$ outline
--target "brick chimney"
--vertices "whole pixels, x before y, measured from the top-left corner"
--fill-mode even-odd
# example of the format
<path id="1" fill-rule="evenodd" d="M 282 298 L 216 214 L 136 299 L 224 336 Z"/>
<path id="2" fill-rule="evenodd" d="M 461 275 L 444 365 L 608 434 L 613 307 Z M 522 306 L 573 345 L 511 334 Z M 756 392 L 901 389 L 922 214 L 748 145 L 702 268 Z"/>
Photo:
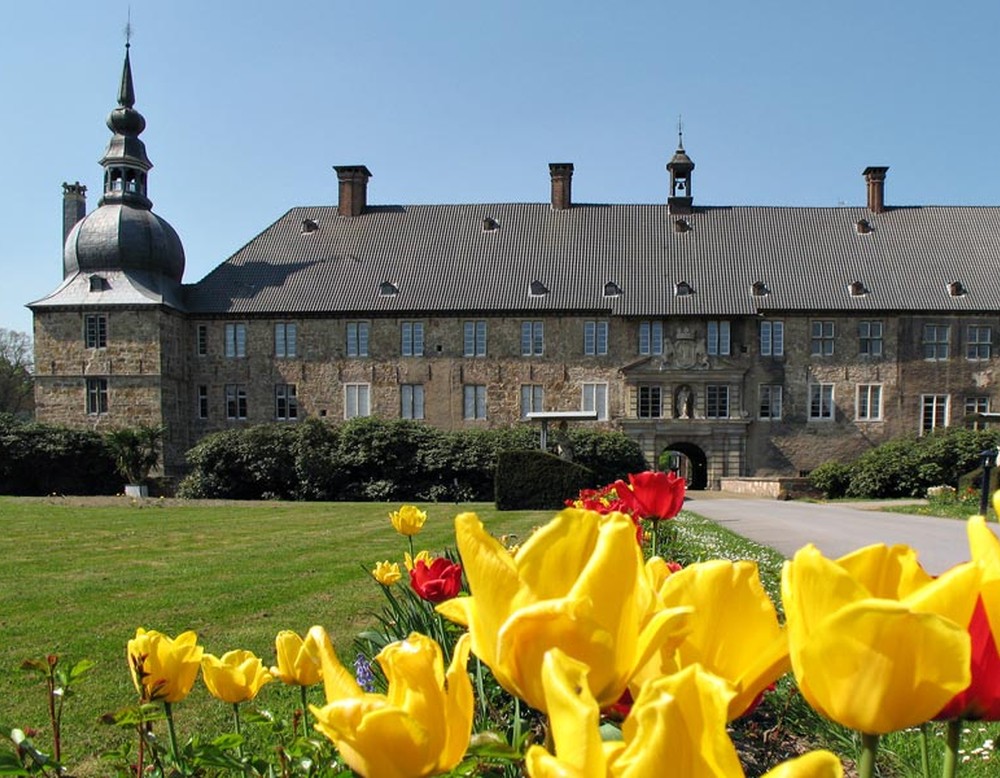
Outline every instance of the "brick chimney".
<path id="1" fill-rule="evenodd" d="M 359 216 L 367 206 L 367 183 L 372 174 L 365 165 L 356 165 L 354 166 L 334 166 L 338 176 L 339 188 L 338 215 L 352 217 Z"/>
<path id="2" fill-rule="evenodd" d="M 72 184 L 63 182 L 63 244 L 72 229 L 86 214 L 86 186 L 81 184 L 78 181 Z"/>
<path id="3" fill-rule="evenodd" d="M 881 213 L 886 210 L 885 197 L 885 180 L 888 167 L 877 167 L 871 166 L 866 168 L 863 172 L 867 185 L 867 207 L 873 213 Z"/>
<path id="4" fill-rule="evenodd" d="M 572 163 L 549 163 L 551 182 L 551 206 L 553 210 L 564 210 L 572 207 L 571 189 L 574 167 Z"/>

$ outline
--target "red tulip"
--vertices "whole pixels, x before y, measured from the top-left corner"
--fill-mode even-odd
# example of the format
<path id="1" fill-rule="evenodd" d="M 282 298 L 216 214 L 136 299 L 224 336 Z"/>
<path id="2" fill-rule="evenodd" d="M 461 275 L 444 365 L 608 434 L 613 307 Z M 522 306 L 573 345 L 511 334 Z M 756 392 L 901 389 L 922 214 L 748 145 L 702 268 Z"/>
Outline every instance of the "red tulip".
<path id="1" fill-rule="evenodd" d="M 629 474 L 629 485 L 620 480 L 615 483 L 616 492 L 623 506 L 636 517 L 655 521 L 672 518 L 678 514 L 683 506 L 685 491 L 685 480 L 672 473 L 646 471 L 638 474 Z"/>
<path id="2" fill-rule="evenodd" d="M 434 558 L 429 564 L 426 560 L 418 558 L 410 571 L 411 587 L 421 598 L 433 603 L 439 603 L 450 599 L 458 595 L 461 589 L 462 577 L 462 569 L 461 565 L 453 563 L 445 557 Z"/>
<path id="3" fill-rule="evenodd" d="M 962 719 L 995 721 L 1000 720 L 1000 657 L 988 619 L 983 600 L 979 597 L 968 629 L 971 639 L 971 667 L 972 681 L 967 689 L 954 697 L 935 718 L 940 719 Z"/>

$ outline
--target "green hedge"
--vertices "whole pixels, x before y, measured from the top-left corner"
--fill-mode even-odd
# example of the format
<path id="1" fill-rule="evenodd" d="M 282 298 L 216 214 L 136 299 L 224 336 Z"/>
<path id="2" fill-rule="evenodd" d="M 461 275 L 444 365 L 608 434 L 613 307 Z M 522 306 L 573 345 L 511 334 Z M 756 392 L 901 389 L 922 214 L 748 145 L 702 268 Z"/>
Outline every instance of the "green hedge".
<path id="1" fill-rule="evenodd" d="M 7 414 L 0 414 L 0 494 L 23 495 L 71 494 L 76 495 L 113 494 L 121 491 L 123 482 L 117 473 L 113 457 L 102 436 L 97 432 L 24 421 Z"/>
<path id="2" fill-rule="evenodd" d="M 295 425 L 273 424 L 231 430 L 207 436 L 187 453 L 191 473 L 180 483 L 179 495 L 190 498 L 322 500 L 435 501 L 488 501 L 494 498 L 494 476 L 500 452 L 535 449 L 538 444 L 538 428 L 527 424 L 483 430 L 447 432 L 419 422 L 365 417 L 338 424 L 313 418 Z M 581 429 L 570 432 L 577 463 L 593 471 L 597 482 L 604 483 L 647 468 L 637 444 L 620 433 Z"/>
<path id="3" fill-rule="evenodd" d="M 1000 430 L 974 430 L 953 428 L 918 437 L 908 436 L 895 439 L 869 450 L 852 462 L 827 462 L 810 472 L 810 484 L 828 497 L 890 498 L 897 497 L 924 497 L 929 487 L 941 485 L 959 487 L 961 478 L 980 466 L 980 452 L 995 448 L 1000 442 Z"/>
<path id="4" fill-rule="evenodd" d="M 550 453 L 535 449 L 503 452 L 498 457 L 495 482 L 495 503 L 498 510 L 534 510 L 557 509 L 565 507 L 565 500 L 578 494 L 581 489 L 595 487 L 597 483 L 592 470 L 575 462 L 570 462 Z"/>

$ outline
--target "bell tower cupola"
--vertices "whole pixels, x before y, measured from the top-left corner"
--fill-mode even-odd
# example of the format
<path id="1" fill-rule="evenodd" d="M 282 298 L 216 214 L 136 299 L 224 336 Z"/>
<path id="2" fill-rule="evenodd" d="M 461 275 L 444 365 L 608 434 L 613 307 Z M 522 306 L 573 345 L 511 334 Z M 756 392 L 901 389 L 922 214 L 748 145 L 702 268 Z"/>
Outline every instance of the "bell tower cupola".
<path id="1" fill-rule="evenodd" d="M 666 168 L 670 175 L 670 194 L 668 198 L 668 208 L 670 213 L 683 214 L 688 214 L 692 212 L 693 197 L 692 192 L 692 175 L 695 165 L 684 149 L 683 144 L 682 125 L 678 121 L 678 147 Z"/>
<path id="2" fill-rule="evenodd" d="M 106 122 L 113 135 L 100 162 L 105 169 L 103 195 L 98 205 L 121 203 L 137 208 L 150 209 L 152 204 L 147 195 L 147 173 L 153 166 L 147 156 L 143 141 L 138 138 L 145 128 L 145 120 L 141 113 L 134 109 L 135 97 L 129 53 L 130 44 L 126 42 L 126 51 L 118 98 L 118 106 L 111 111 Z"/>

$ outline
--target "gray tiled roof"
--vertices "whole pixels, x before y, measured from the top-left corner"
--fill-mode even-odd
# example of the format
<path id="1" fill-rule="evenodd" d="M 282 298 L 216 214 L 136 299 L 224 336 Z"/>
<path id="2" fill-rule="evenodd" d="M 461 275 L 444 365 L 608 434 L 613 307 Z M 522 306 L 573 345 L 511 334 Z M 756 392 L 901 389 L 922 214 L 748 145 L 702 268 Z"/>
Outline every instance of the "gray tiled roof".
<path id="1" fill-rule="evenodd" d="M 194 314 L 352 314 L 456 312 L 599 311 L 625 316 L 716 315 L 753 314 L 760 310 L 864 311 L 869 310 L 1000 311 L 1000 207 L 900 207 L 876 215 L 864 208 L 702 207 L 687 216 L 671 215 L 665 205 L 575 205 L 566 211 L 553 211 L 548 204 L 500 204 L 389 206 L 369 207 L 360 217 L 340 217 L 335 206 L 293 208 L 199 282 L 185 287 L 187 307 Z M 544 297 L 530 297 L 529 284 L 537 279 L 551 291 Z M 695 289 L 693 296 L 674 296 L 674 284 L 685 280 Z M 400 290 L 396 296 L 379 296 L 379 286 L 388 280 Z M 771 294 L 762 297 L 750 294 L 753 282 L 763 280 Z M 614 282 L 624 291 L 619 297 L 604 297 L 605 283 Z M 860 280 L 870 293 L 852 297 L 848 286 Z M 948 283 L 959 281 L 968 292 L 958 297 L 949 294 Z M 863 218 L 874 228 L 860 235 L 855 224 Z M 484 232 L 483 219 L 490 216 L 500 228 Z M 674 231 L 678 217 L 691 224 L 688 232 Z M 305 219 L 314 220 L 317 230 L 303 233 Z"/>

